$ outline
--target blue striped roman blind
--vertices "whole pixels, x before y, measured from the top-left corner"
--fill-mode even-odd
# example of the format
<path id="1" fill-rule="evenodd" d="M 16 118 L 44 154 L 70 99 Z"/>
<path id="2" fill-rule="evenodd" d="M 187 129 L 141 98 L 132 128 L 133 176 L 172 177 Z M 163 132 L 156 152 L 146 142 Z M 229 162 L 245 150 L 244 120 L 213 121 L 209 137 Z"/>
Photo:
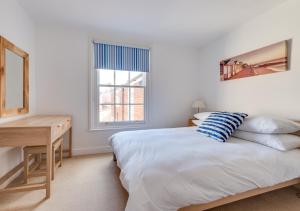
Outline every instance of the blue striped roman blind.
<path id="1" fill-rule="evenodd" d="M 97 43 L 94 42 L 94 65 L 95 69 L 101 69 L 120 70 L 140 72 L 149 72 L 149 49 L 129 47 L 109 44 Z"/>

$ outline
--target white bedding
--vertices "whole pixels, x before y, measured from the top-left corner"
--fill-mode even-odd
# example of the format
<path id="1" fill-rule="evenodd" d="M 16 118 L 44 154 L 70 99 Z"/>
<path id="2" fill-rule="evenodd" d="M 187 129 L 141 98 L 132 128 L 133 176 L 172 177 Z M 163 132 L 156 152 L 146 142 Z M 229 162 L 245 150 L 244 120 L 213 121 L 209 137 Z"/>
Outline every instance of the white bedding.
<path id="1" fill-rule="evenodd" d="M 300 149 L 283 152 L 259 144 L 236 138 L 230 138 L 229 142 L 223 143 L 215 141 L 196 132 L 196 128 L 190 127 L 186 128 L 181 128 L 146 130 L 122 132 L 116 134 L 111 137 L 111 143 L 115 154 L 118 160 L 118 164 L 121 169 L 120 180 L 129 193 L 129 197 L 125 211 L 174 211 L 180 208 L 193 204 L 199 204 L 213 201 L 229 195 L 232 195 L 256 188 L 261 187 L 271 186 L 278 183 L 300 177 L 300 168 L 299 164 L 300 156 Z"/>

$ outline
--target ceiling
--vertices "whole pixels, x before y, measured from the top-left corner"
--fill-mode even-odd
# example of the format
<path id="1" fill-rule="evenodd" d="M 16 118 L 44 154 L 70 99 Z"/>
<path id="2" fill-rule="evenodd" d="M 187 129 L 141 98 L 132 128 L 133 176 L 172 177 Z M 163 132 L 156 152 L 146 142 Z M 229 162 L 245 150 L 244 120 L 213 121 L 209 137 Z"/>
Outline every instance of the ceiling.
<path id="1" fill-rule="evenodd" d="M 114 32 L 143 37 L 154 42 L 170 42 L 189 45 L 200 46 L 231 30 L 235 27 L 244 22 L 249 20 L 258 15 L 285 1 L 286 0 L 46 0 L 18 0 L 20 3 L 35 21 L 40 24 L 50 23 L 49 24 L 69 25 L 88 28 L 89 30 Z"/>

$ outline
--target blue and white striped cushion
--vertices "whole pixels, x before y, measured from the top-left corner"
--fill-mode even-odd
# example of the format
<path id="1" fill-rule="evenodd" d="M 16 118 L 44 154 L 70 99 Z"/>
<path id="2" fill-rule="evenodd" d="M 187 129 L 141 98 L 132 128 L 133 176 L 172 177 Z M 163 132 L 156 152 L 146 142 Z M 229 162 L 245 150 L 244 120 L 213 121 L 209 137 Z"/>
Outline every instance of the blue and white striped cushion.
<path id="1" fill-rule="evenodd" d="M 207 119 L 200 124 L 197 130 L 199 132 L 216 140 L 221 142 L 225 142 L 231 135 L 243 122 L 243 121 L 248 115 L 244 113 L 230 112 L 212 112 Z"/>

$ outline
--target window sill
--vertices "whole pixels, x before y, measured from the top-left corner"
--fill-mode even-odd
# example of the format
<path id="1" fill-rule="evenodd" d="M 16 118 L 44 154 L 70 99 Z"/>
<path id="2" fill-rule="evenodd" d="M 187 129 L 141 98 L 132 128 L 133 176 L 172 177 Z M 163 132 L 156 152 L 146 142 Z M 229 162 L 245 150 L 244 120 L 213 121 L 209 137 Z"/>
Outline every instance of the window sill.
<path id="1" fill-rule="evenodd" d="M 109 125 L 95 126 L 91 126 L 89 129 L 89 131 L 98 131 L 113 130 L 117 130 L 132 129 L 145 128 L 147 126 L 145 122 L 140 122 L 142 123 L 136 123 L 120 125 L 116 125 L 112 124 L 111 125 L 107 124 Z"/>

